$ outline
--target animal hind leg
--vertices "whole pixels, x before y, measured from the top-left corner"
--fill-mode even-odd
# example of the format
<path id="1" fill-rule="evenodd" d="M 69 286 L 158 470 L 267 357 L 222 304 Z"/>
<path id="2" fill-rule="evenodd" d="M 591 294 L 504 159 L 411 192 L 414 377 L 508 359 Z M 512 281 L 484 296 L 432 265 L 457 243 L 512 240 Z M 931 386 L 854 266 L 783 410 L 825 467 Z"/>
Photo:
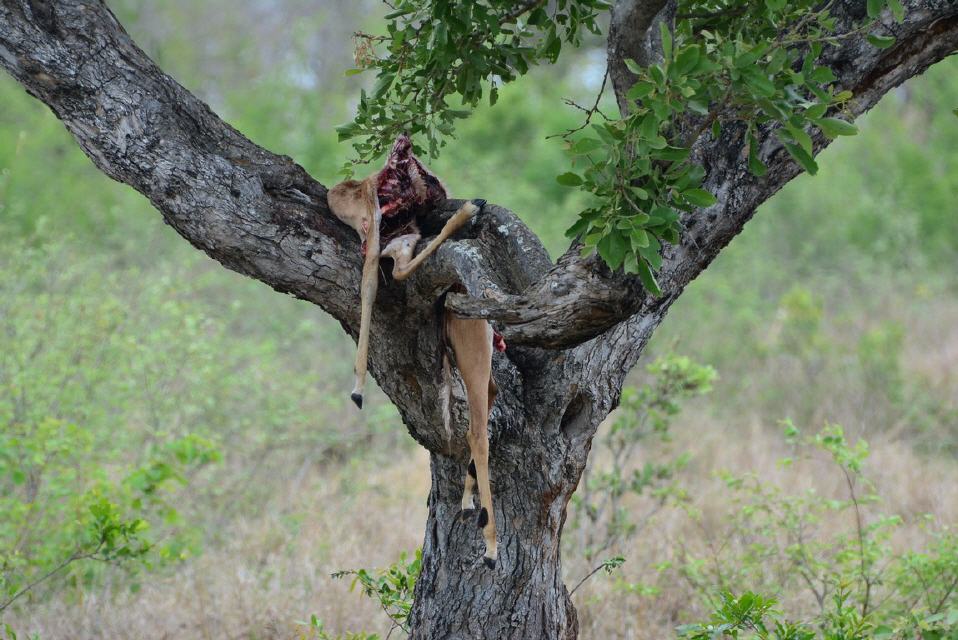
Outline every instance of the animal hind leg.
<path id="1" fill-rule="evenodd" d="M 477 476 L 476 466 L 474 460 L 470 459 L 464 483 L 464 490 L 461 505 L 461 516 L 463 520 L 468 519 L 473 513 L 475 506 L 473 494 L 476 486 Z"/>
<path id="2" fill-rule="evenodd" d="M 491 568 L 495 567 L 497 559 L 497 536 L 488 462 L 488 426 L 492 347 L 492 335 L 490 326 L 484 320 L 456 318 L 453 314 L 446 314 L 448 334 L 465 387 L 469 406 L 470 423 L 467 438 L 475 468 L 480 500 L 480 505 L 477 523 L 481 529 L 485 544 L 484 563 Z"/>

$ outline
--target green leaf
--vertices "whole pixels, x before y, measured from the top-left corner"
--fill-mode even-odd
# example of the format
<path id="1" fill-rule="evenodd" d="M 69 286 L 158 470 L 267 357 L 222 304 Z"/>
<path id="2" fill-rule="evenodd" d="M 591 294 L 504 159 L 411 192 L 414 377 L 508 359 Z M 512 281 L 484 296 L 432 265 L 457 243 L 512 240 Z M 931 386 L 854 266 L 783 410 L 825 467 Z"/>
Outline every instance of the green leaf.
<path id="1" fill-rule="evenodd" d="M 695 68 L 699 60 L 701 53 L 698 46 L 690 46 L 682 49 L 677 56 L 675 67 L 676 72 L 681 75 L 686 75 Z"/>
<path id="2" fill-rule="evenodd" d="M 342 142 L 356 135 L 361 129 L 360 125 L 354 122 L 351 122 L 335 127 L 337 133 L 338 141 Z"/>
<path id="3" fill-rule="evenodd" d="M 894 45 L 897 40 L 891 36 L 881 36 L 870 34 L 867 37 L 868 42 L 879 49 L 886 49 Z"/>
<path id="4" fill-rule="evenodd" d="M 549 31 L 545 42 L 542 48 L 542 56 L 553 63 L 557 61 L 561 48 L 561 41 L 557 34 L 554 25 Z"/>
<path id="5" fill-rule="evenodd" d="M 658 118 L 653 114 L 649 112 L 643 119 L 639 127 L 638 135 L 647 140 L 651 140 L 658 136 L 659 122 Z"/>
<path id="6" fill-rule="evenodd" d="M 811 121 L 819 127 L 826 136 L 833 139 L 839 136 L 850 136 L 855 135 L 859 132 L 856 126 L 843 120 L 836 118 L 818 118 Z"/>
<path id="7" fill-rule="evenodd" d="M 818 168 L 817 164 L 811 155 L 806 152 L 801 146 L 792 143 L 784 142 L 784 146 L 789 153 L 809 174 L 814 175 L 817 173 Z"/>
<path id="8" fill-rule="evenodd" d="M 805 115 L 808 119 L 813 120 L 820 118 L 827 112 L 828 105 L 823 103 L 818 103 L 808 107 L 805 111 Z"/>
<path id="9" fill-rule="evenodd" d="M 584 218 L 579 218 L 574 224 L 565 231 L 565 236 L 568 238 L 574 238 L 587 231 L 590 225 L 590 221 Z"/>
<path id="10" fill-rule="evenodd" d="M 761 160 L 758 155 L 758 141 L 753 137 L 750 138 L 748 162 L 749 171 L 754 175 L 758 177 L 763 177 L 767 172 L 767 167 Z"/>
<path id="11" fill-rule="evenodd" d="M 653 233 L 649 232 L 648 234 L 649 246 L 640 249 L 639 253 L 646 259 L 653 271 L 657 270 L 661 267 L 662 259 L 660 252 L 661 248 L 661 244 L 657 238 Z"/>
<path id="12" fill-rule="evenodd" d="M 624 62 L 627 68 L 634 74 L 639 75 L 643 73 L 643 68 L 631 58 L 625 58 Z"/>
<path id="13" fill-rule="evenodd" d="M 683 197 L 691 204 L 698 207 L 707 207 L 716 203 L 717 199 L 713 194 L 703 189 L 697 188 L 693 188 L 682 192 Z"/>
<path id="14" fill-rule="evenodd" d="M 358 68 L 353 68 L 345 70 L 344 75 L 346 77 L 357 75 L 364 72 L 366 69 Z"/>
<path id="15" fill-rule="evenodd" d="M 751 90 L 758 96 L 767 98 L 775 95 L 776 91 L 775 85 L 765 76 L 763 72 L 759 71 L 747 74 L 745 78 L 746 83 Z"/>
<path id="16" fill-rule="evenodd" d="M 893 15 L 895 19 L 898 23 L 902 23 L 904 20 L 904 9 L 901 0 L 887 0 L 887 4 Z"/>
<path id="17" fill-rule="evenodd" d="M 651 139 L 648 142 L 649 147 L 653 149 L 663 149 L 667 147 L 667 140 L 662 136 L 656 136 Z"/>
<path id="18" fill-rule="evenodd" d="M 768 42 L 762 42 L 757 44 L 751 49 L 738 56 L 734 61 L 735 68 L 740 69 L 744 69 L 751 66 L 766 53 L 770 45 Z"/>
<path id="19" fill-rule="evenodd" d="M 813 143 L 811 137 L 802 128 L 789 125 L 785 129 L 794 141 L 798 144 L 809 154 L 811 154 L 813 149 Z"/>
<path id="20" fill-rule="evenodd" d="M 666 62 L 670 61 L 672 57 L 673 46 L 672 35 L 668 23 L 665 19 L 659 22 L 660 34 L 662 45 L 663 56 Z"/>
<path id="21" fill-rule="evenodd" d="M 686 107 L 691 111 L 700 115 L 707 115 L 709 112 L 708 106 L 705 104 L 696 100 L 692 99 L 687 102 Z M 719 122 L 715 119 L 715 123 Z"/>
<path id="22" fill-rule="evenodd" d="M 876 18 L 880 15 L 883 4 L 883 0 L 867 0 L 866 9 L 868 17 L 872 18 Z"/>
<path id="23" fill-rule="evenodd" d="M 631 235 L 631 243 L 634 251 L 638 251 L 649 246 L 649 235 L 644 229 L 635 229 Z"/>
<path id="24" fill-rule="evenodd" d="M 375 99 L 379 99 L 383 97 L 389 89 L 395 77 L 393 73 L 386 73 L 379 77 L 373 91 L 373 96 Z"/>
<path id="25" fill-rule="evenodd" d="M 782 10 L 785 6 L 787 0 L 765 0 L 765 4 L 767 8 L 770 12 L 777 12 Z"/>
<path id="26" fill-rule="evenodd" d="M 583 181 L 579 175 L 572 172 L 567 172 L 557 176 L 556 181 L 563 186 L 574 187 L 582 185 Z"/>
<path id="27" fill-rule="evenodd" d="M 649 74 L 655 82 L 657 86 L 664 88 L 665 84 L 665 75 L 660 65 L 655 64 L 648 67 Z"/>
<path id="28" fill-rule="evenodd" d="M 637 269 L 640 280 L 645 288 L 651 293 L 656 296 L 661 295 L 661 290 L 650 267 L 644 259 L 639 259 L 637 262 Z"/>
<path id="29" fill-rule="evenodd" d="M 654 90 L 654 86 L 652 83 L 645 81 L 639 81 L 632 86 L 627 93 L 627 98 L 631 100 L 638 100 L 647 96 Z"/>
<path id="30" fill-rule="evenodd" d="M 407 5 L 406 7 L 402 8 L 387 14 L 384 17 L 385 20 L 394 20 L 394 19 L 414 12 L 417 8 L 413 5 Z"/>
<path id="31" fill-rule="evenodd" d="M 618 231 L 611 231 L 598 242 L 597 249 L 601 258 L 614 270 L 619 268 L 628 250 L 628 241 Z"/>
<path id="32" fill-rule="evenodd" d="M 721 134 L 722 130 L 720 121 L 717 118 L 712 124 L 711 131 L 713 139 L 717 140 Z"/>
<path id="33" fill-rule="evenodd" d="M 584 155 L 596 151 L 604 146 L 602 142 L 595 138 L 587 137 L 576 141 L 572 148 L 572 152 L 577 155 Z"/>
<path id="34" fill-rule="evenodd" d="M 836 78 L 832 70 L 828 67 L 821 66 L 814 69 L 811 74 L 808 75 L 807 79 L 820 84 L 827 84 L 835 81 Z"/>
<path id="35" fill-rule="evenodd" d="M 672 161 L 682 161 L 689 157 L 690 149 L 681 147 L 666 147 L 666 148 L 654 151 L 651 155 L 657 159 Z"/>

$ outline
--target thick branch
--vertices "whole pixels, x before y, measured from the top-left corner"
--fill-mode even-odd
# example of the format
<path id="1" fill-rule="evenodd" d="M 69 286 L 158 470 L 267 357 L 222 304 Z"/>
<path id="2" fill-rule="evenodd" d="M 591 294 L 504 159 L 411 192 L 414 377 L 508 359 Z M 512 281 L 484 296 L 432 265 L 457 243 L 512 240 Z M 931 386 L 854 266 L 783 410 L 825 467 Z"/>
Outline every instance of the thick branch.
<path id="1" fill-rule="evenodd" d="M 625 94 L 635 81 L 635 77 L 625 64 L 626 59 L 632 59 L 641 66 L 646 66 L 655 61 L 655 52 L 659 50 L 657 30 L 652 28 L 656 18 L 670 3 L 673 10 L 675 3 L 668 0 L 616 0 L 611 11 L 607 49 L 609 71 L 620 112 L 625 114 L 629 109 Z"/>
<path id="2" fill-rule="evenodd" d="M 276 289 L 319 304 L 355 336 L 359 321 L 358 288 L 362 263 L 355 234 L 327 211 L 326 189 L 289 158 L 265 151 L 218 118 L 206 105 L 165 74 L 136 46 L 103 2 L 96 0 L 0 0 L 0 64 L 58 116 L 99 170 L 143 193 L 184 238 L 229 268 L 262 281 Z M 408 425 L 426 425 L 413 435 L 434 452 L 448 447 L 439 434 L 438 406 L 420 401 L 424 394 L 435 398 L 434 379 L 437 334 L 422 329 L 437 326 L 433 305 L 440 292 L 454 282 L 462 282 L 470 292 L 524 290 L 552 265 L 538 239 L 511 212 L 489 205 L 487 212 L 443 248 L 403 285 L 384 280 L 373 319 L 371 371 L 402 412 Z M 435 231 L 448 212 L 437 212 L 434 218 L 421 221 L 426 234 Z M 503 405 L 516 401 L 508 395 L 519 390 L 503 391 Z"/>
<path id="3" fill-rule="evenodd" d="M 514 343 L 540 345 L 555 348 L 567 347 L 600 335 L 614 325 L 634 315 L 656 313 L 677 296 L 742 228 L 760 205 L 800 172 L 769 128 L 761 132 L 762 155 L 770 169 L 765 178 L 756 178 L 747 171 L 746 142 L 741 130 L 728 126 L 717 141 L 706 137 L 693 151 L 707 169 L 705 186 L 720 199 L 713 207 L 685 216 L 686 230 L 679 245 L 666 248 L 659 280 L 664 295 L 657 301 L 643 291 L 636 278 L 609 272 L 594 258 L 580 259 L 574 246 L 544 278 L 527 290 L 510 297 L 481 300 L 450 297 L 447 306 L 464 315 L 491 318 L 504 323 L 503 334 Z M 855 96 L 849 110 L 854 117 L 871 108 L 885 93 L 958 49 L 958 4 L 947 0 L 913 0 L 905 2 L 906 14 L 904 24 L 896 24 L 887 14 L 882 32 L 896 35 L 896 45 L 883 51 L 868 44 L 863 35 L 843 39 L 841 46 L 825 51 L 824 60 L 835 71 L 839 87 L 852 90 Z M 836 4 L 836 13 L 847 22 L 864 14 L 864 2 L 856 1 Z M 816 146 L 819 151 L 829 142 L 818 138 Z"/>

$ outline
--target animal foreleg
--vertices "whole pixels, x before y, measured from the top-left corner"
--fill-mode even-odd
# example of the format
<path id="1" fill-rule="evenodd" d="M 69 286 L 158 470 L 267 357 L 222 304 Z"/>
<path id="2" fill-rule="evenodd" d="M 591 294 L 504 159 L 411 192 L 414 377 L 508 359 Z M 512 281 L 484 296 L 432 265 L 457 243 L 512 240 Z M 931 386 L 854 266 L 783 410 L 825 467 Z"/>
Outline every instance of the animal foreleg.
<path id="1" fill-rule="evenodd" d="M 366 244 L 367 250 L 363 266 L 360 293 L 361 310 L 360 327 L 354 371 L 355 377 L 354 387 L 351 393 L 351 398 L 358 408 L 362 410 L 363 402 L 363 392 L 367 370 L 369 335 L 372 311 L 378 288 L 378 276 L 380 252 L 378 207 L 366 235 Z"/>
<path id="2" fill-rule="evenodd" d="M 462 227 L 475 215 L 480 212 L 487 202 L 481 199 L 474 199 L 463 204 L 460 208 L 445 224 L 438 235 L 430 241 L 424 250 L 408 263 L 402 265 L 396 264 L 393 271 L 393 277 L 397 280 L 403 280 L 409 277 L 431 254 L 435 252 L 442 243 Z"/>

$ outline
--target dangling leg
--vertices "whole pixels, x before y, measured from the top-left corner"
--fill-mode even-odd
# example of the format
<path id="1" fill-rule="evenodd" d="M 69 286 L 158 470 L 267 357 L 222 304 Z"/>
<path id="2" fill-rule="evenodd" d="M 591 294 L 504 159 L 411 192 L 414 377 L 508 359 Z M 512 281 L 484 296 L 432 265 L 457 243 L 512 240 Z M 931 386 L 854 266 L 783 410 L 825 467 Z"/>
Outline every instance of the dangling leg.
<path id="1" fill-rule="evenodd" d="M 402 264 L 397 260 L 392 273 L 394 280 L 403 280 L 409 277 L 431 254 L 435 252 L 442 243 L 462 227 L 471 217 L 480 212 L 487 202 L 481 199 L 474 199 L 463 204 L 460 208 L 446 223 L 438 235 L 430 241 L 426 248 L 412 260 Z M 411 236 L 403 236 L 391 242 L 390 246 L 394 242 Z M 409 253 L 410 258 L 415 247 L 414 242 Z"/>
<path id="2" fill-rule="evenodd" d="M 488 420 L 490 404 L 489 392 L 490 388 L 492 348 L 492 332 L 487 322 L 483 320 L 457 318 L 451 314 L 446 314 L 449 339 L 465 386 L 469 407 L 470 422 L 467 438 L 475 468 L 480 500 L 480 506 L 477 524 L 482 529 L 485 545 L 484 563 L 491 568 L 495 567 L 497 556 L 496 528 L 489 474 L 488 459 Z"/>
<path id="3" fill-rule="evenodd" d="M 473 495 L 477 481 L 477 469 L 474 460 L 471 459 L 467 468 L 467 472 L 464 483 L 464 491 L 461 506 L 461 517 L 464 521 L 471 516 L 475 508 Z M 497 387 L 490 374 L 488 385 L 488 395 L 487 410 L 490 414 L 497 392 Z"/>
<path id="4" fill-rule="evenodd" d="M 464 490 L 461 505 L 461 517 L 464 521 L 471 516 L 475 507 L 473 494 L 475 489 L 477 476 L 476 466 L 474 461 L 470 459 L 464 483 Z"/>
<path id="5" fill-rule="evenodd" d="M 378 286 L 378 269 L 380 254 L 379 226 L 380 222 L 379 211 L 377 206 L 370 222 L 366 237 L 366 254 L 363 267 L 360 293 L 361 309 L 360 327 L 354 371 L 355 377 L 354 387 L 351 393 L 351 398 L 358 408 L 362 410 L 363 402 L 363 391 L 367 370 L 368 347 L 372 308 L 376 297 Z"/>

